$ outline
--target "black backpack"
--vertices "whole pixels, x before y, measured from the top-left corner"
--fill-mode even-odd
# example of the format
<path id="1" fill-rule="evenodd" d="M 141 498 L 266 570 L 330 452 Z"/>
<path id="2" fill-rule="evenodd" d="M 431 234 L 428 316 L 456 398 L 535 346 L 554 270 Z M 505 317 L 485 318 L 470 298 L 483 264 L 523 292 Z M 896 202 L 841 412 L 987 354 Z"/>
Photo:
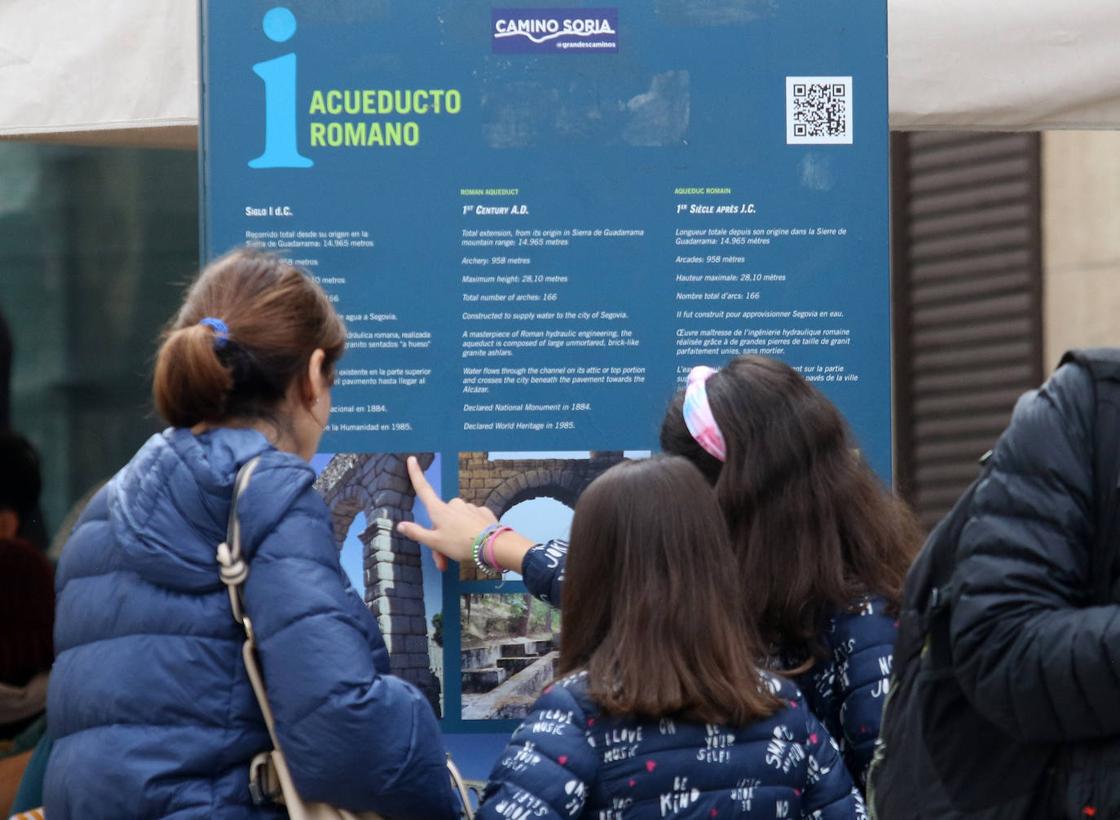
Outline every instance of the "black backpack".
<path id="1" fill-rule="evenodd" d="M 891 676 L 877 750 L 868 778 L 868 803 L 875 820 L 1052 820 L 1063 815 L 1053 807 L 1068 802 L 1064 794 L 1070 767 L 1078 765 L 1059 745 L 1025 744 L 1012 739 L 974 709 L 959 686 L 952 663 L 949 633 L 951 586 L 961 532 L 970 517 L 973 495 L 991 471 L 985 456 L 982 472 L 931 534 L 906 577 Z M 1120 498 L 1117 491 L 1120 460 L 1120 349 L 1069 351 L 1061 363 L 1076 363 L 1092 373 L 1095 392 L 1094 451 L 1095 534 L 1092 554 L 1093 602 L 1106 604 L 1112 600 L 1113 559 L 1117 551 Z"/>

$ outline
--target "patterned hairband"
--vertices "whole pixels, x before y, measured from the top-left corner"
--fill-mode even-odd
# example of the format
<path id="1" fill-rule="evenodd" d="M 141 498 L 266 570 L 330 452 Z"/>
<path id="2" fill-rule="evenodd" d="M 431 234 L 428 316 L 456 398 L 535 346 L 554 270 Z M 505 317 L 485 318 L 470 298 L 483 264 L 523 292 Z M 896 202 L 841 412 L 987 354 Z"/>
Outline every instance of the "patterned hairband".
<path id="1" fill-rule="evenodd" d="M 715 458 L 722 462 L 726 460 L 726 444 L 722 433 L 713 416 L 706 390 L 706 381 L 718 371 L 706 366 L 697 366 L 692 369 L 688 378 L 683 407 L 683 413 L 686 426 L 692 436 L 703 449 Z"/>

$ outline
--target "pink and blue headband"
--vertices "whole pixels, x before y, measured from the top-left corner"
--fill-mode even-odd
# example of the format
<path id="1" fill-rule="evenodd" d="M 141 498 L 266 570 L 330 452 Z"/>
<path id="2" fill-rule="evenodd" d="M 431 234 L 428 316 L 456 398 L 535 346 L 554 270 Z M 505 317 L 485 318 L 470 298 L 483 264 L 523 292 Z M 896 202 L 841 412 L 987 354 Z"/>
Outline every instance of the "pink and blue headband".
<path id="1" fill-rule="evenodd" d="M 691 371 L 688 377 L 683 406 L 683 413 L 686 426 L 692 436 L 703 449 L 715 458 L 722 462 L 726 460 L 726 445 L 721 431 L 713 416 L 706 390 L 706 381 L 718 371 L 706 366 L 696 366 Z"/>

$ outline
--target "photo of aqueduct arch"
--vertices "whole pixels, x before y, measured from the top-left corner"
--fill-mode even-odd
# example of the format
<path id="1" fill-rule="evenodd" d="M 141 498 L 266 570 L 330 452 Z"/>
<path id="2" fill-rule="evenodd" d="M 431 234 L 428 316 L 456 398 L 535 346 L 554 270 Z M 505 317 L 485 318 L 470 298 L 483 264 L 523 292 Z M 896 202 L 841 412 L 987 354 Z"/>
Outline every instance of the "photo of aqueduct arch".
<path id="1" fill-rule="evenodd" d="M 549 497 L 573 508 L 579 496 L 592 480 L 610 467 L 624 460 L 623 451 L 592 451 L 586 459 L 514 459 L 490 460 L 488 452 L 464 452 L 459 454 L 459 494 L 466 501 L 489 508 L 499 519 L 516 504 L 535 498 Z M 463 562 L 460 566 L 460 579 L 473 580 L 483 577 L 473 563 Z"/>
<path id="2" fill-rule="evenodd" d="M 413 519 L 414 494 L 404 461 L 409 454 L 364 454 L 336 454 L 320 474 L 315 485 L 330 509 L 335 540 L 341 548 L 358 513 L 365 513 L 366 529 L 358 536 L 363 546 L 363 566 L 366 604 L 377 618 L 390 655 L 393 673 L 421 688 L 440 716 L 440 683 L 431 670 L 428 631 L 428 617 L 425 611 L 420 546 L 396 533 L 396 522 Z M 434 460 L 434 453 L 414 453 L 425 471 Z"/>

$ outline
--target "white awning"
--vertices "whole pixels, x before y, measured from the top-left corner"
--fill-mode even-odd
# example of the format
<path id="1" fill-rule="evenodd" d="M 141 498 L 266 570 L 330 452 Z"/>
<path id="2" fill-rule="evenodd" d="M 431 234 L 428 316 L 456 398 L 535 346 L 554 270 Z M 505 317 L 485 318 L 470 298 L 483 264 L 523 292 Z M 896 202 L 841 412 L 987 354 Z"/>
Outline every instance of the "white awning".
<path id="1" fill-rule="evenodd" d="M 1120 129 L 1120 0 L 889 0 L 890 127 L 900 130 L 989 130 Z"/>
<path id="2" fill-rule="evenodd" d="M 1120 128 L 1120 0 L 890 0 L 890 110 L 893 129 L 1014 130 Z M 198 117 L 198 9 L 196 0 L 4 0 L 0 5 L 0 138 L 45 139 L 103 144 L 132 144 L 190 148 L 196 144 Z"/>
<path id="3" fill-rule="evenodd" d="M 0 3 L 0 138 L 46 139 L 99 144 L 132 144 L 193 148 L 197 139 L 198 111 L 198 5 L 194 0 L 5 0 Z"/>

